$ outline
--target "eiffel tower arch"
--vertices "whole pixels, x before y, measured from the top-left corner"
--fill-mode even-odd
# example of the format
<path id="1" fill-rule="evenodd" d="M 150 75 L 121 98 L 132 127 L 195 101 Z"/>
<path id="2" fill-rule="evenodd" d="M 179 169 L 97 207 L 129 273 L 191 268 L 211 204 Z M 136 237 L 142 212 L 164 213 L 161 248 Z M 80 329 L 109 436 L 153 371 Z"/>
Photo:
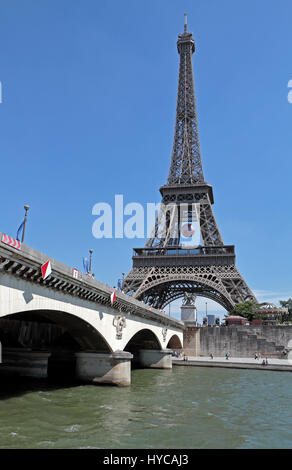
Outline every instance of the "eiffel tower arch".
<path id="1" fill-rule="evenodd" d="M 157 308 L 161 309 L 174 300 L 184 296 L 185 292 L 190 292 L 216 301 L 228 311 L 232 311 L 236 303 L 256 299 L 236 267 L 235 245 L 225 245 L 218 227 L 212 208 L 214 201 L 212 186 L 206 183 L 204 178 L 199 140 L 192 57 L 196 49 L 192 33 L 187 31 L 186 14 L 184 32 L 178 36 L 177 47 L 180 58 L 176 116 L 174 139 L 171 161 L 167 183 L 160 188 L 162 202 L 152 232 L 143 248 L 134 248 L 133 267 L 123 281 L 123 291 Z"/>

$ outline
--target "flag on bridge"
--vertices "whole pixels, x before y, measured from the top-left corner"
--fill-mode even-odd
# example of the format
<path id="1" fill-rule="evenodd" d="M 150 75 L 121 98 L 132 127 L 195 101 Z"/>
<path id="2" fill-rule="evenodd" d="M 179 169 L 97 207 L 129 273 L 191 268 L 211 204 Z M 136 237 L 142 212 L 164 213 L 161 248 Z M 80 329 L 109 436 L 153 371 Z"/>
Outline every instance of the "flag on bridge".
<path id="1" fill-rule="evenodd" d="M 41 266 L 41 268 L 42 276 L 44 280 L 50 275 L 52 271 L 51 268 L 51 264 L 49 260 Z"/>
<path id="2" fill-rule="evenodd" d="M 113 291 L 110 298 L 111 298 L 111 304 L 113 304 L 116 299 L 116 295 L 114 291 Z"/>
<path id="3" fill-rule="evenodd" d="M 120 279 L 118 279 L 117 286 L 120 291 L 122 290 L 122 280 Z"/>
<path id="4" fill-rule="evenodd" d="M 83 266 L 86 274 L 90 273 L 89 272 L 89 262 L 88 258 L 83 258 Z"/>
<path id="5" fill-rule="evenodd" d="M 75 268 L 73 268 L 72 273 L 73 278 L 78 279 L 79 277 L 79 271 Z"/>
<path id="6" fill-rule="evenodd" d="M 22 237 L 24 225 L 24 220 L 19 227 L 17 231 L 16 240 L 19 241 L 20 241 L 21 236 Z"/>

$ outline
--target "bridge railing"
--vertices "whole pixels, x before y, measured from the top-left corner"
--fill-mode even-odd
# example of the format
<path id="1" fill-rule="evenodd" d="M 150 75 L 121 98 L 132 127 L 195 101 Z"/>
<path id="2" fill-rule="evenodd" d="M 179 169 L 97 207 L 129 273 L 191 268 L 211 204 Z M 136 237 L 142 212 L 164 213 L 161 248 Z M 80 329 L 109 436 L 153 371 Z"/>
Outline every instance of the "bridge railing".
<path id="1" fill-rule="evenodd" d="M 208 256 L 221 255 L 235 255 L 235 247 L 231 245 L 232 246 L 213 246 L 205 247 L 201 246 L 194 248 L 173 247 L 161 248 L 135 248 L 133 251 L 133 257 L 142 256 L 196 256 L 194 255 L 200 256 L 204 255 Z"/>

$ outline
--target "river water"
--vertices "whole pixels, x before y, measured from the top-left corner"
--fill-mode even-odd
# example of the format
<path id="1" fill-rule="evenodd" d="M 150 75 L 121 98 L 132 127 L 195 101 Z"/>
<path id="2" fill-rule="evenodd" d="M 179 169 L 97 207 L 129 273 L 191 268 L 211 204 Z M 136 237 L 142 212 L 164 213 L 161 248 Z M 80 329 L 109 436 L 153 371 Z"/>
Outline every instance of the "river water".
<path id="1" fill-rule="evenodd" d="M 292 448 L 292 374 L 283 372 L 187 367 L 180 366 L 169 370 L 132 370 L 132 387 L 118 388 L 105 386 L 75 385 L 59 386 L 40 382 L 22 381 L 21 385 L 2 383 L 0 387 L 0 448 L 44 448 L 48 449 L 59 448 L 145 448 L 150 449 L 169 448 L 173 449 L 218 448 Z"/>

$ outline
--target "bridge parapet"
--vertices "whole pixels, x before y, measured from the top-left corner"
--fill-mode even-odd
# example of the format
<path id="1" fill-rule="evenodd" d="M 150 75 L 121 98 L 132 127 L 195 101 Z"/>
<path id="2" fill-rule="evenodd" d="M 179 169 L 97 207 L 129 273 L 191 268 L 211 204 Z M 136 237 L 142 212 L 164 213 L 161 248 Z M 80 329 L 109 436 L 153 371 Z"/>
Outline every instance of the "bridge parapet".
<path id="1" fill-rule="evenodd" d="M 9 274 L 28 281 L 34 283 L 74 296 L 90 301 L 109 306 L 115 310 L 140 317 L 166 326 L 175 328 L 180 330 L 184 330 L 184 323 L 166 315 L 159 310 L 151 307 L 115 289 L 116 299 L 112 306 L 111 301 L 112 288 L 85 274 L 78 272 L 78 278 L 73 277 L 73 269 L 66 265 L 24 244 L 20 244 L 18 249 L 3 243 L 3 233 L 0 232 L 0 272 Z M 41 271 L 41 266 L 50 259 L 52 271 L 48 278 L 44 280 Z"/>

